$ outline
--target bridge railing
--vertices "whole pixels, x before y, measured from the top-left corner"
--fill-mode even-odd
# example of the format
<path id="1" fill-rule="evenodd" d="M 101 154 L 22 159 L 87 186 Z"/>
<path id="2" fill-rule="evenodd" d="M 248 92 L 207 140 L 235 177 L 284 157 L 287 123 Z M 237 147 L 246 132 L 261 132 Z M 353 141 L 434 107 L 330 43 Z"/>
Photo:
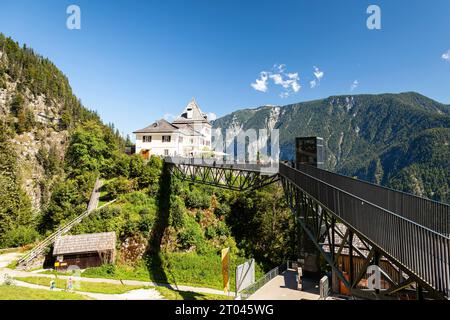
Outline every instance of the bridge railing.
<path id="1" fill-rule="evenodd" d="M 426 227 L 444 235 L 450 235 L 450 207 L 449 205 L 388 188 L 360 180 L 316 168 L 312 166 L 297 164 L 296 168 L 300 171 L 304 172 L 318 179 L 366 200 L 387 210 L 395 213 Z"/>
<path id="2" fill-rule="evenodd" d="M 268 272 L 262 277 L 252 284 L 244 289 L 240 292 L 239 293 L 240 298 L 244 300 L 248 299 L 253 294 L 260 289 L 270 281 L 287 270 L 287 268 L 289 265 L 289 260 L 288 262 L 274 268 Z"/>
<path id="3" fill-rule="evenodd" d="M 400 263 L 434 288 L 448 295 L 450 288 L 450 238 L 372 203 L 304 172 L 295 169 L 284 164 L 280 164 L 280 175 L 314 198 L 346 223 L 368 239 L 381 250 Z"/>

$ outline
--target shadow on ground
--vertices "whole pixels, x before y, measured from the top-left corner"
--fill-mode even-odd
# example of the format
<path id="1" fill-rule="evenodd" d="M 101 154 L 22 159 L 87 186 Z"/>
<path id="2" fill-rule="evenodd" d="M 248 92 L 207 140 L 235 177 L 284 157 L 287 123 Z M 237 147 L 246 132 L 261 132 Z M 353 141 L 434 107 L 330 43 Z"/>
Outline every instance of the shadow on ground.
<path id="1" fill-rule="evenodd" d="M 169 166 L 171 165 L 164 163 L 158 196 L 158 215 L 154 224 L 150 237 L 149 245 L 145 256 L 147 269 L 152 281 L 163 283 L 172 283 L 177 289 L 177 282 L 175 277 L 170 268 L 170 262 L 164 259 L 164 252 L 161 251 L 161 247 L 162 241 L 165 231 L 169 224 L 172 192 L 172 178 Z M 177 291 L 182 298 L 186 300 L 194 300 L 201 299 L 204 295 L 198 293 L 181 291 Z"/>

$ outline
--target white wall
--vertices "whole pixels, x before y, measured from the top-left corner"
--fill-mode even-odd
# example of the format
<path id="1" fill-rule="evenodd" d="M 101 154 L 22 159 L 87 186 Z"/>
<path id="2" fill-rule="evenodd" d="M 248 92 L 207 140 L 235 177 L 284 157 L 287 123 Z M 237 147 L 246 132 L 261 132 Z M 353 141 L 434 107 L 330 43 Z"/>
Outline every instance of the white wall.
<path id="1" fill-rule="evenodd" d="M 165 150 L 168 150 L 170 156 L 182 156 L 189 157 L 193 149 L 195 151 L 203 150 L 206 148 L 210 149 L 211 145 L 211 125 L 203 125 L 202 128 L 195 128 L 207 137 L 204 138 L 196 136 L 188 136 L 178 133 L 167 134 L 157 133 L 154 134 L 150 133 L 140 133 L 136 134 L 136 153 L 140 154 L 142 150 L 149 150 L 151 155 L 156 155 L 165 156 Z M 162 135 L 171 135 L 171 142 L 162 142 Z M 152 136 L 152 142 L 143 142 L 143 136 Z M 179 143 L 179 137 L 183 137 L 183 142 Z M 210 142 L 208 144 L 203 144 L 202 140 Z M 191 139 L 193 139 L 193 143 L 191 143 Z"/>
<path id="2" fill-rule="evenodd" d="M 149 134 L 136 134 L 136 153 L 139 154 L 143 150 L 149 150 L 151 155 L 158 155 L 165 156 L 165 150 L 169 150 L 169 155 L 173 156 L 178 155 L 178 134 L 153 134 L 147 133 Z M 162 142 L 162 136 L 171 135 L 171 142 Z M 143 136 L 152 136 L 152 142 L 143 142 Z"/>

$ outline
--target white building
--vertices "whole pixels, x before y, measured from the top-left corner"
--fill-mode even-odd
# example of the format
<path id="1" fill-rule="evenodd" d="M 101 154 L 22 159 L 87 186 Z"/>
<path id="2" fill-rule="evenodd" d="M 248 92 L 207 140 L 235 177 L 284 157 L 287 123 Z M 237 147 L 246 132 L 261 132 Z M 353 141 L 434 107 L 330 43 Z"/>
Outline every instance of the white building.
<path id="1" fill-rule="evenodd" d="M 136 139 L 136 153 L 143 155 L 144 159 L 152 155 L 167 156 L 183 156 L 185 157 L 196 156 L 209 152 L 211 147 L 211 125 L 208 120 L 206 115 L 201 110 L 193 98 L 179 117 L 171 123 L 163 119 L 159 120 L 145 128 L 134 132 Z"/>

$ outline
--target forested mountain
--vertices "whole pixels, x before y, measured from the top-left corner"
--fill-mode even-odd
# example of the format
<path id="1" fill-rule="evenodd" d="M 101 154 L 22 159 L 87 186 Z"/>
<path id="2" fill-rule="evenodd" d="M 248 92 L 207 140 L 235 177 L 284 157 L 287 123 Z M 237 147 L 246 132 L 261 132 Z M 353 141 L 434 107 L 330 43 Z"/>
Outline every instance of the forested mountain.
<path id="1" fill-rule="evenodd" d="M 259 266 L 268 270 L 295 256 L 295 227 L 294 220 L 284 200 L 281 187 L 275 184 L 254 192 L 240 193 L 180 181 L 170 175 L 159 158 L 153 157 L 147 162 L 139 155 L 129 156 L 123 153 L 124 141 L 112 125 L 104 125 L 96 113 L 85 108 L 72 92 L 67 78 L 48 60 L 0 34 L 0 248 L 18 246 L 35 242 L 84 211 L 96 178 L 104 179 L 101 202 L 117 199 L 114 204 L 96 212 L 73 229 L 72 233 L 116 232 L 118 254 L 116 264 L 88 270 L 83 274 L 166 282 L 204 285 L 220 288 L 222 284 L 220 252 L 223 247 L 231 247 L 233 267 L 247 258 L 255 258 Z M 414 93 L 397 95 L 331 97 L 327 99 L 281 107 L 264 107 L 239 111 L 216 121 L 214 126 L 225 128 L 280 128 L 283 158 L 292 158 L 294 136 L 319 135 L 326 139 L 327 165 L 330 169 L 448 202 L 449 192 L 449 144 L 450 112 L 448 107 Z"/>
<path id="2" fill-rule="evenodd" d="M 294 159 L 294 138 L 302 136 L 319 136 L 325 139 L 326 168 L 333 171 L 433 199 L 446 202 L 450 202 L 450 106 L 442 104 L 417 93 L 409 92 L 397 94 L 334 96 L 325 99 L 282 106 L 265 106 L 255 109 L 240 110 L 214 121 L 214 127 L 221 128 L 248 129 L 275 128 L 280 130 L 281 158 L 287 160 Z"/>
<path id="3" fill-rule="evenodd" d="M 99 173 L 101 168 L 91 166 L 89 172 L 82 172 L 69 161 L 74 158 L 73 152 L 66 155 L 69 145 L 78 152 L 75 162 L 89 161 L 89 154 L 98 153 L 102 158 L 101 164 L 107 167 L 107 159 L 116 154 L 123 143 L 121 138 L 111 125 L 104 125 L 96 113 L 84 108 L 80 101 L 75 97 L 65 76 L 53 63 L 37 54 L 25 46 L 21 47 L 15 41 L 0 34 L 0 246 L 12 245 L 29 242 L 38 236 L 37 227 L 39 221 L 55 204 L 57 195 L 66 192 L 65 204 L 59 209 L 68 215 L 77 211 L 77 204 L 70 200 L 67 189 L 69 185 L 77 190 L 78 206 L 84 206 L 84 200 L 89 194 L 92 182 Z M 92 139 L 91 148 L 84 150 L 77 149 L 77 139 Z M 83 131 L 93 132 L 91 137 L 80 137 Z M 92 137 L 97 132 L 101 132 L 102 136 Z M 104 138 L 104 144 L 99 143 Z"/>
<path id="4" fill-rule="evenodd" d="M 50 61 L 40 56 L 0 34 L 0 247 L 14 247 L 34 243 L 86 210 L 89 197 L 97 177 L 104 181 L 100 199 L 101 203 L 116 199 L 115 203 L 95 212 L 70 231 L 75 234 L 114 231 L 117 236 L 117 258 L 114 265 L 107 265 L 97 269 L 88 270 L 83 274 L 166 282 L 204 285 L 218 288 L 222 286 L 220 250 L 228 246 L 232 253 L 232 269 L 246 258 L 255 257 L 259 265 L 269 269 L 293 256 L 293 241 L 295 230 L 292 216 L 285 203 L 280 187 L 273 185 L 257 192 L 239 193 L 180 181 L 169 175 L 160 158 L 153 157 L 147 162 L 139 155 L 128 156 L 123 152 L 124 142 L 112 125 L 103 124 L 97 114 L 86 109 L 72 93 L 67 79 Z"/>

